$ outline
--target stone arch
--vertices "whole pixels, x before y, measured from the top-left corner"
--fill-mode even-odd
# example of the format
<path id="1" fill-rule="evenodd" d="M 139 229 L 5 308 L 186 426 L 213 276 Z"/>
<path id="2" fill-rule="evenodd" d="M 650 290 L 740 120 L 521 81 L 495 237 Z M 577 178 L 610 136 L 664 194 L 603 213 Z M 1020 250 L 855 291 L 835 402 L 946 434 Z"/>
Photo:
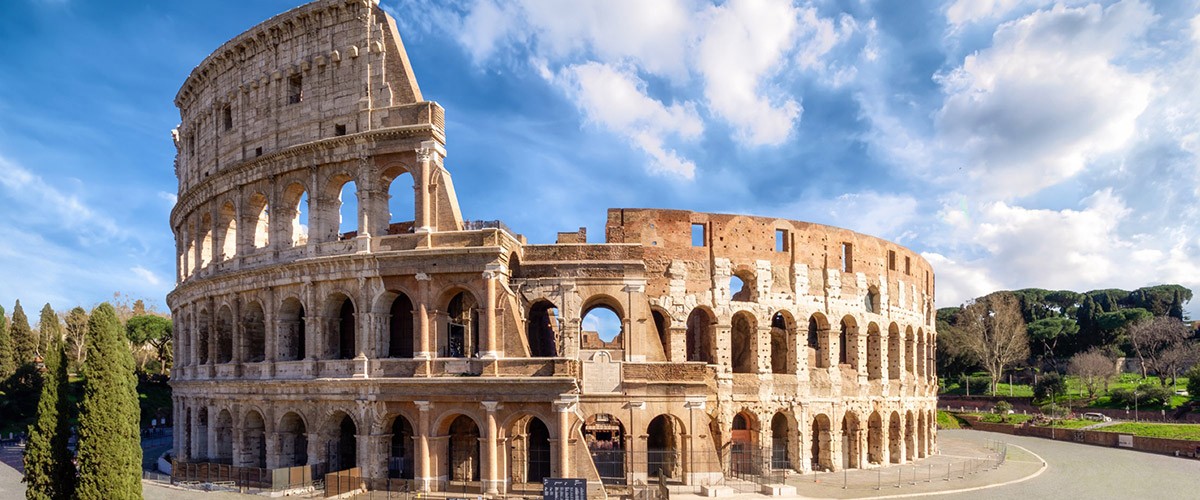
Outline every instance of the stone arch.
<path id="1" fill-rule="evenodd" d="M 797 353 L 795 352 L 796 340 L 796 331 L 795 322 L 790 312 L 782 310 L 775 313 L 772 317 L 770 338 L 771 356 L 771 372 L 777 374 L 795 374 L 798 369 Z"/>
<path id="2" fill-rule="evenodd" d="M 396 291 L 386 291 L 377 302 L 377 307 L 382 307 L 388 321 L 388 333 L 385 338 L 386 344 L 383 351 L 389 358 L 413 358 L 415 341 L 415 306 L 407 293 Z"/>
<path id="3" fill-rule="evenodd" d="M 389 448 L 387 468 L 389 478 L 408 479 L 415 479 L 415 451 L 414 440 L 416 435 L 410 420 L 402 414 L 396 414 L 391 417 L 391 423 L 385 427 L 390 431 Z"/>
<path id="4" fill-rule="evenodd" d="M 731 365 L 733 373 L 756 373 L 758 369 L 758 347 L 757 322 L 755 317 L 747 311 L 739 311 L 733 315 L 731 322 Z"/>
<path id="5" fill-rule="evenodd" d="M 280 467 L 289 467 L 305 465 L 309 464 L 308 449 L 308 426 L 304 418 L 299 412 L 289 411 L 282 416 L 276 429 L 278 436 L 278 445 L 280 449 Z"/>
<path id="6" fill-rule="evenodd" d="M 559 310 L 556 305 L 548 300 L 543 299 L 535 302 L 530 308 L 526 323 L 526 337 L 531 357 L 553 357 L 558 356 L 557 341 L 560 324 Z"/>
<path id="7" fill-rule="evenodd" d="M 198 271 L 209 266 L 213 260 L 213 235 L 214 229 L 212 217 L 207 212 L 201 216 L 199 230 L 197 236 L 200 248 L 200 255 L 197 263 L 196 270 Z"/>
<path id="8" fill-rule="evenodd" d="M 250 232 L 250 237 L 249 242 L 252 247 L 258 249 L 264 248 L 268 246 L 270 242 L 269 203 L 267 196 L 259 192 L 255 192 L 248 197 L 249 220 L 253 225 L 247 228 Z"/>
<path id="9" fill-rule="evenodd" d="M 655 306 L 651 308 L 651 316 L 657 337 L 663 350 L 663 361 L 671 361 L 670 337 L 671 317 L 666 311 L 659 307 Z"/>
<path id="10" fill-rule="evenodd" d="M 815 363 L 810 362 L 810 366 L 814 366 L 818 368 L 829 368 L 831 365 L 830 349 L 831 339 L 831 335 L 829 323 L 826 317 L 820 313 L 815 313 L 810 316 L 808 323 L 807 342 L 809 350 L 810 356 L 815 357 Z"/>
<path id="11" fill-rule="evenodd" d="M 747 410 L 743 410 L 733 416 L 730 426 L 730 452 L 729 463 L 730 471 L 737 476 L 758 474 L 760 470 L 758 453 L 760 449 L 758 437 L 761 432 L 758 417 L 753 413 Z"/>
<path id="12" fill-rule="evenodd" d="M 551 476 L 551 436 L 549 428 L 541 417 L 530 414 L 520 414 L 506 425 L 509 435 L 509 476 L 514 483 L 541 484 L 543 479 Z"/>
<path id="13" fill-rule="evenodd" d="M 915 460 L 917 456 L 916 447 L 915 422 L 913 412 L 909 409 L 904 416 L 905 431 L 904 429 L 906 458 L 909 462 Z"/>
<path id="14" fill-rule="evenodd" d="M 326 233 L 320 241 L 333 241 L 352 237 L 361 231 L 359 214 L 361 210 L 360 188 L 358 180 L 354 173 L 345 169 L 338 169 L 327 176 L 321 193 L 319 197 L 322 203 L 329 201 L 328 206 L 319 207 L 319 217 L 328 227 L 322 230 Z"/>
<path id="15" fill-rule="evenodd" d="M 890 462 L 896 464 L 904 463 L 903 443 L 904 437 L 902 419 L 899 411 L 893 411 L 889 418 L 888 435 Z"/>
<path id="16" fill-rule="evenodd" d="M 266 428 L 265 421 L 260 411 L 251 409 L 247 412 L 243 419 L 241 443 L 241 454 L 240 461 L 244 466 L 260 468 L 266 468 Z"/>
<path id="17" fill-rule="evenodd" d="M 398 234 L 409 233 L 413 231 L 417 213 L 416 198 L 417 187 L 414 174 L 406 165 L 398 164 L 385 169 L 382 176 L 382 184 L 387 195 L 387 217 L 381 220 L 389 221 L 386 234 Z"/>
<path id="18" fill-rule="evenodd" d="M 238 247 L 238 229 L 237 212 L 233 202 L 228 200 L 223 203 L 218 211 L 218 224 L 221 249 L 221 253 L 220 258 L 222 261 L 230 259 L 236 256 Z"/>
<path id="19" fill-rule="evenodd" d="M 821 470 L 830 471 L 834 470 L 834 466 L 832 450 L 832 444 L 833 440 L 831 420 L 826 414 L 817 414 L 813 420 L 811 434 L 811 461 L 813 470 Z"/>
<path id="20" fill-rule="evenodd" d="M 743 266 L 732 271 L 730 278 L 730 287 L 731 301 L 748 302 L 758 302 L 757 281 L 754 270 Z M 734 286 L 740 284 L 740 289 L 735 290 Z"/>
<path id="21" fill-rule="evenodd" d="M 192 434 L 193 442 L 191 443 L 194 454 L 193 458 L 208 460 L 213 458 L 209 456 L 208 447 L 208 434 L 210 414 L 209 408 L 202 406 L 196 411 L 196 424 L 194 432 Z"/>
<path id="22" fill-rule="evenodd" d="M 447 446 L 446 461 L 449 481 L 461 482 L 478 481 L 482 464 L 480 452 L 480 427 L 470 416 L 459 414 L 446 423 Z"/>
<path id="23" fill-rule="evenodd" d="M 893 322 L 889 325 L 887 345 L 888 359 L 888 378 L 891 380 L 899 380 L 901 376 L 902 368 L 903 345 L 899 328 L 897 324 Z"/>
<path id="24" fill-rule="evenodd" d="M 613 415 L 600 413 L 589 416 L 580 423 L 580 429 L 586 445 L 602 481 L 607 484 L 624 483 L 626 479 L 626 466 L 625 452 L 627 448 L 625 427 L 621 421 Z"/>
<path id="25" fill-rule="evenodd" d="M 922 458 L 926 457 L 928 453 L 928 443 L 927 439 L 929 430 L 928 429 L 926 413 L 924 411 L 918 410 L 917 425 L 917 457 Z"/>
<path id="26" fill-rule="evenodd" d="M 873 411 L 868 419 L 867 448 L 867 459 L 870 464 L 887 464 L 887 458 L 886 453 L 887 451 L 886 444 L 883 440 L 883 432 L 884 430 L 882 416 L 878 411 Z"/>
<path id="27" fill-rule="evenodd" d="M 326 300 L 325 314 L 329 321 L 326 348 L 327 356 L 332 359 L 353 359 L 359 352 L 356 336 L 357 330 L 357 309 L 352 298 L 348 294 L 341 292 L 333 292 Z"/>
<path id="28" fill-rule="evenodd" d="M 480 330 L 479 303 L 475 295 L 468 290 L 460 289 L 450 297 L 445 307 L 447 321 L 444 353 L 449 357 L 474 357 L 478 355 L 480 347 Z"/>
<path id="29" fill-rule="evenodd" d="M 305 309 L 301 301 L 295 297 L 287 297 L 280 305 L 278 322 L 279 330 L 277 358 L 281 361 L 291 361 L 304 359 L 306 355 L 306 324 Z"/>
<path id="30" fill-rule="evenodd" d="M 847 410 L 842 420 L 842 448 L 843 452 L 842 457 L 843 467 L 848 468 L 860 468 L 862 461 L 861 438 L 860 440 L 861 424 L 858 415 L 852 411 Z"/>
<path id="31" fill-rule="evenodd" d="M 651 420 L 647 428 L 647 471 L 648 477 L 659 477 L 677 480 L 682 479 L 682 467 L 681 454 L 683 438 L 687 433 L 681 420 L 673 415 L 669 414 L 660 414 Z"/>
<path id="32" fill-rule="evenodd" d="M 686 351 L 687 361 L 700 362 L 711 364 L 716 363 L 716 356 L 714 328 L 717 319 L 708 308 L 696 306 L 688 316 L 686 325 Z"/>
<path id="33" fill-rule="evenodd" d="M 915 335 L 911 326 L 907 326 L 905 331 L 904 350 L 903 358 L 906 372 L 910 375 L 913 375 L 915 370 L 916 348 L 916 342 Z"/>
<path id="34" fill-rule="evenodd" d="M 878 326 L 875 322 L 870 322 L 867 327 L 867 353 L 866 360 L 868 380 L 881 380 L 883 376 L 885 368 L 883 364 L 884 354 L 883 339 Z"/>
<path id="35" fill-rule="evenodd" d="M 864 297 L 864 308 L 867 313 L 876 314 L 881 314 L 882 310 L 880 301 L 880 297 L 879 287 L 875 285 L 868 286 L 867 292 Z"/>
<path id="36" fill-rule="evenodd" d="M 233 454 L 234 428 L 233 418 L 231 412 L 227 409 L 223 409 L 218 412 L 214 427 L 214 431 L 216 439 L 215 454 L 211 461 L 223 464 L 232 464 Z"/>
<path id="37" fill-rule="evenodd" d="M 858 323 L 851 315 L 845 315 L 840 322 L 839 337 L 839 364 L 845 364 L 857 371 L 860 364 L 859 333 Z"/>
<path id="38" fill-rule="evenodd" d="M 286 246 L 294 247 L 306 245 L 309 239 L 309 229 L 311 210 L 311 199 L 304 184 L 297 182 L 291 182 L 281 193 L 283 206 L 280 214 L 280 220 L 288 221 L 283 232 L 286 237 L 282 239 Z"/>
<path id="39" fill-rule="evenodd" d="M 626 316 L 625 311 L 620 301 L 606 294 L 598 294 L 590 297 L 586 300 L 580 310 L 581 330 L 580 335 L 581 349 L 587 350 L 592 349 L 618 350 L 623 349 L 626 332 Z M 591 332 L 587 331 L 589 320 L 589 315 L 604 309 L 608 310 L 615 318 L 610 318 L 606 321 L 615 321 L 619 323 L 619 329 L 614 328 L 616 325 L 607 325 L 610 331 L 599 331 Z M 611 335 L 613 329 L 617 330 L 615 336 Z M 602 317 L 604 313 L 595 313 Z M 600 326 L 606 326 L 601 322 Z"/>
<path id="40" fill-rule="evenodd" d="M 794 469 L 793 463 L 794 449 L 799 436 L 795 435 L 795 422 L 787 413 L 780 411 L 775 413 L 771 420 L 771 457 L 770 468 L 778 470 Z"/>
<path id="41" fill-rule="evenodd" d="M 216 317 L 216 358 L 215 362 L 219 364 L 229 363 L 234 361 L 233 350 L 233 331 L 234 321 L 232 311 L 228 304 L 224 304 L 218 310 Z"/>
<path id="42" fill-rule="evenodd" d="M 357 458 L 358 450 L 357 436 L 359 432 L 359 424 L 350 412 L 338 410 L 328 416 L 322 432 L 322 437 L 325 444 L 324 454 L 326 463 L 330 472 L 350 469 L 358 466 Z"/>
<path id="43" fill-rule="evenodd" d="M 201 308 L 197 315 L 197 337 L 194 343 L 198 356 L 198 364 L 205 365 L 210 363 L 210 347 L 213 340 L 212 331 L 212 323 L 210 313 L 207 308 Z"/>
<path id="44" fill-rule="evenodd" d="M 242 361 L 251 363 L 264 361 L 266 357 L 265 347 L 266 343 L 266 333 L 265 314 L 259 301 L 255 300 L 247 303 L 243 310 L 241 343 Z"/>

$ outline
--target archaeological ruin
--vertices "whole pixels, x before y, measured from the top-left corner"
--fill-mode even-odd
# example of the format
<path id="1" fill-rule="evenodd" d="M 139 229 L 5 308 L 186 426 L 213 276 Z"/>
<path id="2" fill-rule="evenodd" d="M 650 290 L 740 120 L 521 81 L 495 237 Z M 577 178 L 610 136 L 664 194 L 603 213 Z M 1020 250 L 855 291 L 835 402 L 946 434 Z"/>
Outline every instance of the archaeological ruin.
<path id="1" fill-rule="evenodd" d="M 177 244 L 177 287 L 167 298 L 175 322 L 174 457 L 179 464 L 213 463 L 260 469 L 310 466 L 320 473 L 357 468 L 363 477 L 400 479 L 423 491 L 472 491 L 487 495 L 534 489 L 547 477 L 586 478 L 595 489 L 664 482 L 711 487 L 770 471 L 797 474 L 907 463 L 936 451 L 934 277 L 929 262 L 898 244 L 837 227 L 765 217 L 654 209 L 609 209 L 603 243 L 589 242 L 586 231 L 559 233 L 555 244 L 533 244 L 500 222 L 462 219 L 445 148 L 444 108 L 424 99 L 393 19 L 371 0 L 319 0 L 271 18 L 220 46 L 193 70 L 175 97 L 182 121 L 174 133 L 179 191 L 170 222 Z M 591 315 L 611 317 L 611 334 L 592 328 Z"/>

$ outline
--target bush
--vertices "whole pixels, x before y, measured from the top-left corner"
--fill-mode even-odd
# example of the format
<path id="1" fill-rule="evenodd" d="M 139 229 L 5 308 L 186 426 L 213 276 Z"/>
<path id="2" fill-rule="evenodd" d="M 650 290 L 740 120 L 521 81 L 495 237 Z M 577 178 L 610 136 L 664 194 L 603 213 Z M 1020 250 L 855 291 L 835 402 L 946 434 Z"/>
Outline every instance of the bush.
<path id="1" fill-rule="evenodd" d="M 1196 363 L 1191 369 L 1186 372 L 1185 376 L 1188 377 L 1187 390 L 1191 399 L 1198 401 L 1200 401 L 1200 363 Z"/>
<path id="2" fill-rule="evenodd" d="M 1055 372 L 1049 372 L 1039 378 L 1033 389 L 1033 395 L 1035 400 L 1049 400 L 1053 401 L 1056 396 L 1061 396 L 1067 392 L 1066 381 L 1062 376 Z"/>
<path id="3" fill-rule="evenodd" d="M 965 389 L 970 388 L 966 391 L 973 395 L 982 395 L 987 394 L 990 389 L 991 380 L 987 375 L 981 376 L 972 375 L 970 376 L 962 376 L 958 381 L 961 387 Z"/>
<path id="4" fill-rule="evenodd" d="M 1136 398 L 1133 390 L 1123 388 L 1115 389 L 1110 392 L 1110 397 L 1113 402 L 1117 404 L 1132 407 L 1147 407 L 1161 405 L 1170 401 L 1173 394 L 1172 390 L 1159 384 L 1152 382 L 1140 385 L 1136 389 Z"/>
<path id="5" fill-rule="evenodd" d="M 1008 416 L 1013 408 L 1012 404 L 1006 401 L 1001 400 L 994 405 L 993 410 L 994 412 L 999 414 L 1001 422 L 1007 421 Z"/>
<path id="6" fill-rule="evenodd" d="M 1069 408 L 1052 403 L 1048 403 L 1040 408 L 1042 413 L 1052 418 L 1065 418 L 1070 412 Z"/>

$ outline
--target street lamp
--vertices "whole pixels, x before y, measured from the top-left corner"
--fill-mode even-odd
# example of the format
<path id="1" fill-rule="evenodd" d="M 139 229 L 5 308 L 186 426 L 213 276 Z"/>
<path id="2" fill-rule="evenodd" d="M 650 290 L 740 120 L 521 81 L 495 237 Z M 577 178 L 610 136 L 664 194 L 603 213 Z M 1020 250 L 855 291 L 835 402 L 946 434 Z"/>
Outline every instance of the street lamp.
<path id="1" fill-rule="evenodd" d="M 1135 405 L 1134 406 L 1134 413 L 1135 421 L 1139 421 L 1138 411 L 1138 407 L 1137 390 L 1136 387 L 1133 391 L 1134 401 Z"/>

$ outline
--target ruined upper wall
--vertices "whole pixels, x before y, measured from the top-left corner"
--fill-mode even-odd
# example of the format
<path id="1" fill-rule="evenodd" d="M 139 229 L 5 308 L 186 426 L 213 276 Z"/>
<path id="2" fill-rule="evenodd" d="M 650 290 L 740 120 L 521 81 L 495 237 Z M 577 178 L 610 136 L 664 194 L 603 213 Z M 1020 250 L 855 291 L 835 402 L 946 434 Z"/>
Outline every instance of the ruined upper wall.
<path id="1" fill-rule="evenodd" d="M 748 278 L 746 285 L 763 298 L 829 297 L 849 303 L 862 303 L 873 287 L 882 309 L 906 310 L 925 317 L 934 296 L 934 277 L 931 265 L 918 254 L 900 245 L 875 237 L 828 225 L 763 217 L 655 209 L 609 209 L 606 231 L 607 243 L 635 243 L 644 245 L 648 296 L 670 295 L 673 279 L 677 288 L 681 277 L 687 294 L 708 294 L 712 290 L 727 289 L 729 276 Z M 693 245 L 693 225 L 704 233 L 702 245 Z M 844 248 L 848 259 L 843 263 Z"/>
<path id="2" fill-rule="evenodd" d="M 391 126 L 433 121 L 441 129 L 441 118 L 421 115 L 402 108 L 423 101 L 394 21 L 370 0 L 320 0 L 275 16 L 228 41 L 201 62 L 189 75 L 174 100 L 180 110 L 181 124 L 175 132 L 177 174 L 181 193 L 224 168 L 299 144 Z"/>

